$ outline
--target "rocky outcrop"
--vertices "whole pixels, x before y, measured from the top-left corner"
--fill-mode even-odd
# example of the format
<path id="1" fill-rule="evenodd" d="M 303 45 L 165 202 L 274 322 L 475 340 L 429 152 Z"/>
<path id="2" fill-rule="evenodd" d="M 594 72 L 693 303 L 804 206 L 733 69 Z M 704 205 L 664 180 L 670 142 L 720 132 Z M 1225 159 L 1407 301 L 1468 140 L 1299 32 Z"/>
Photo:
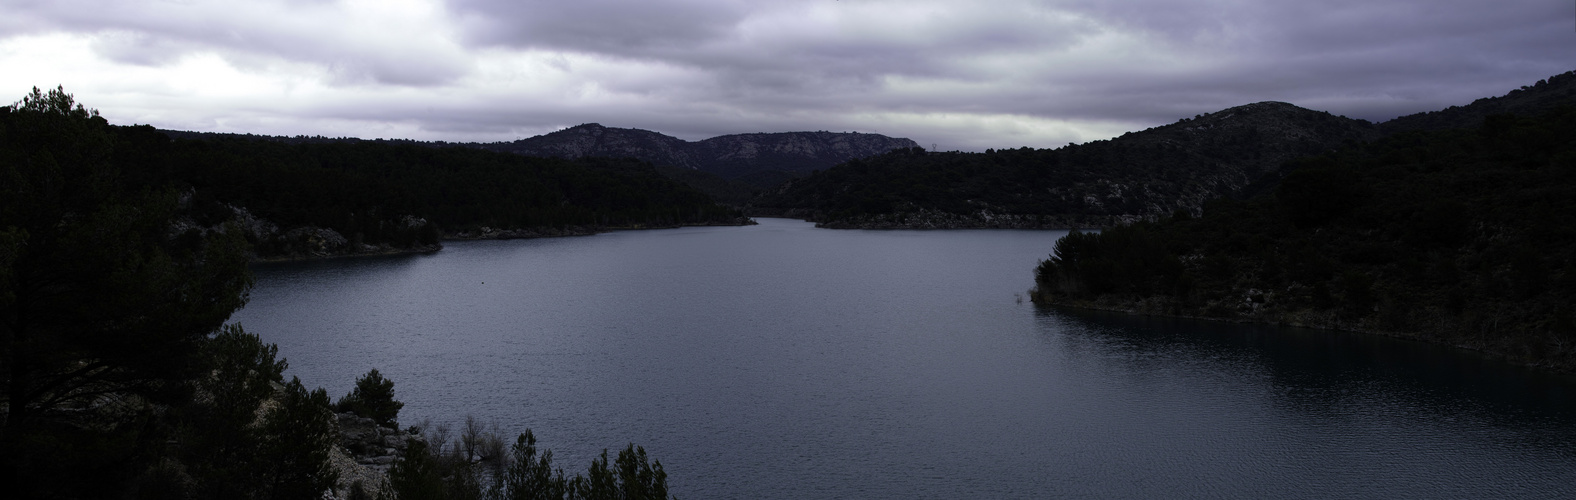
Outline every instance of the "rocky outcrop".
<path id="1" fill-rule="evenodd" d="M 421 433 L 398 430 L 397 426 L 380 426 L 372 419 L 346 412 L 337 414 L 337 420 L 340 439 L 330 458 L 331 465 L 339 474 L 339 481 L 336 490 L 342 495 L 347 494 L 358 482 L 363 490 L 376 497 L 387 476 L 388 471 L 412 441 L 426 441 Z"/>
<path id="2" fill-rule="evenodd" d="M 359 416 L 349 412 L 337 414 L 341 447 L 360 464 L 376 468 L 385 468 L 393 463 L 411 440 L 422 440 L 421 434 L 414 434 L 399 430 L 396 426 L 379 426 L 373 419 Z"/>
<path id="3" fill-rule="evenodd" d="M 403 249 L 386 243 L 372 245 L 347 237 L 332 229 L 307 225 L 281 230 L 278 224 L 255 216 L 243 207 L 229 206 L 234 213 L 233 227 L 239 227 L 254 246 L 253 260 L 265 262 L 298 260 L 346 256 L 384 255 L 433 252 L 442 249 L 441 243 L 427 244 L 417 243 Z M 395 222 L 407 229 L 414 231 L 428 224 L 426 219 L 407 215 Z M 206 230 L 225 231 L 227 227 L 220 225 Z M 187 220 L 176 223 L 184 227 L 194 224 Z"/>

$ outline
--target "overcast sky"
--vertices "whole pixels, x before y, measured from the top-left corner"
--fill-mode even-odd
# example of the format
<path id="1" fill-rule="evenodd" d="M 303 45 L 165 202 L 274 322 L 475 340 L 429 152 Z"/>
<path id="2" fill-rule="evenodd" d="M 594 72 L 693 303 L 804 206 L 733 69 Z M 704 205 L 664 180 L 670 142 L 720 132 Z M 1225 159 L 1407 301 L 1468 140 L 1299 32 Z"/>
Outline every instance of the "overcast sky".
<path id="1" fill-rule="evenodd" d="M 0 101 L 16 101 L 33 87 L 61 86 L 114 123 L 206 131 L 477 141 L 513 140 L 583 123 L 648 129 L 692 140 L 732 133 L 813 130 L 874 132 L 960 150 L 1026 146 L 1045 147 L 1102 139 L 1245 103 L 1274 100 L 1374 121 L 1470 102 L 1576 68 L 1576 3 L 1565 0 L 1160 0 L 1094 1 L 970 0 L 0 0 Z"/>

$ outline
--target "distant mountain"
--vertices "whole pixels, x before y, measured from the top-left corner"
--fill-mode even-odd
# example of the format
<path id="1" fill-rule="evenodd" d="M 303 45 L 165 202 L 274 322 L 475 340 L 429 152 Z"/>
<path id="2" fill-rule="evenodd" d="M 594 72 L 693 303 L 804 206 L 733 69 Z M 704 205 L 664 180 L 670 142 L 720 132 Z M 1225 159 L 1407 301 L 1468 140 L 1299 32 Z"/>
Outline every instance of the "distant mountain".
<path id="1" fill-rule="evenodd" d="M 647 130 L 609 127 L 591 123 L 513 142 L 480 144 L 481 148 L 530 156 L 567 158 L 592 157 L 630 157 L 661 165 L 683 167 L 709 173 L 728 180 L 736 180 L 764 187 L 774 186 L 785 179 L 827 168 L 849 160 L 881 154 L 894 149 L 916 147 L 915 141 L 875 134 L 818 132 L 758 133 L 726 135 L 693 142 Z"/>
<path id="2" fill-rule="evenodd" d="M 606 127 L 591 123 L 512 142 L 484 143 L 456 143 L 399 139 L 371 140 L 344 137 L 302 136 L 280 136 L 160 130 L 172 138 L 199 140 L 258 140 L 296 144 L 375 143 L 410 144 L 431 147 L 466 147 L 543 158 L 632 158 L 653 164 L 667 177 L 700 190 L 721 203 L 739 206 L 746 205 L 761 190 L 776 187 L 789 180 L 854 159 L 881 154 L 894 149 L 917 147 L 915 141 L 876 134 L 820 132 L 755 133 L 726 135 L 693 142 L 642 129 Z"/>
<path id="3" fill-rule="evenodd" d="M 762 212 L 805 217 L 831 227 L 899 228 L 990 227 L 1088 227 L 1168 215 L 1179 210 L 1197 212 L 1205 201 L 1223 196 L 1249 196 L 1275 184 L 1286 161 L 1378 138 L 1381 133 L 1373 124 L 1279 102 L 1264 102 L 1240 106 L 1111 139 L 1053 149 L 988 150 L 984 153 L 928 152 L 915 148 L 847 163 L 798 180 L 756 202 Z"/>
<path id="4" fill-rule="evenodd" d="M 440 238 L 512 238 L 590 234 L 613 229 L 748 224 L 739 211 L 719 205 L 709 196 L 636 159 L 591 157 L 574 159 L 531 157 L 429 142 L 162 132 L 145 125 L 108 128 L 116 143 L 114 162 L 127 173 L 117 182 L 142 187 L 176 186 L 193 215 L 171 231 L 212 231 L 238 222 L 260 260 L 434 250 Z"/>

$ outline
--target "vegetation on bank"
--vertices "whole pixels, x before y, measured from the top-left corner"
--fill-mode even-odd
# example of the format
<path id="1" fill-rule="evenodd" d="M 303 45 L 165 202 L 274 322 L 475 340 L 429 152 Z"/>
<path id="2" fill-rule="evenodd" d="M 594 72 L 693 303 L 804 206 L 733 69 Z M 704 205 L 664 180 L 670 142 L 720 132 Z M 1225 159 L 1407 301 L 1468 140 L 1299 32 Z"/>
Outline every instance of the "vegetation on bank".
<path id="1" fill-rule="evenodd" d="M 1535 116 L 1491 115 L 1474 129 L 1402 133 L 1371 144 L 1290 162 L 1284 180 L 1266 194 L 1247 200 L 1217 199 L 1205 205 L 1200 218 L 1184 211 L 1158 221 L 1117 226 L 1099 233 L 1072 233 L 1056 243 L 1053 255 L 1037 268 L 1034 301 L 1174 315 L 1285 323 L 1385 333 L 1475 348 L 1526 363 L 1571 370 L 1576 364 L 1576 220 L 1576 108 L 1566 107 Z"/>
<path id="2" fill-rule="evenodd" d="M 381 176 L 309 164 L 310 155 L 272 163 L 281 177 L 258 176 L 256 185 L 235 180 L 253 178 L 219 155 L 190 154 L 211 147 L 133 136 L 144 129 L 116 128 L 58 88 L 47 93 L 36 90 L 14 106 L 0 107 L 0 407 L 0 494 L 7 498 L 314 498 L 336 488 L 339 472 L 330 464 L 341 439 L 335 412 L 348 412 L 392 424 L 402 404 L 393 399 L 393 383 L 371 371 L 336 406 L 322 389 L 309 390 L 299 379 L 285 380 L 276 347 L 225 321 L 245 303 L 253 281 L 247 266 L 249 246 L 240 223 L 202 212 L 224 202 L 215 186 L 248 185 L 265 192 L 280 179 L 373 182 Z M 635 447 L 610 466 L 604 455 L 584 476 L 565 480 L 556 469 L 547 482 L 511 481 L 515 476 L 536 478 L 551 464 L 546 453 L 534 458 L 534 442 L 525 434 L 520 454 L 490 458 L 521 463 L 492 476 L 469 474 L 470 462 L 422 468 L 432 457 L 408 454 L 381 493 L 386 498 L 480 498 L 482 492 L 501 498 L 541 498 L 539 484 L 566 492 L 553 498 L 665 498 L 665 474 Z M 452 483 L 499 477 L 496 488 L 426 490 L 431 481 Z M 364 160 L 389 151 L 343 149 L 325 148 Z M 211 185 L 194 182 L 185 169 L 203 171 L 217 179 Z M 583 206 L 635 208 L 590 214 L 639 214 L 638 205 L 597 205 Z M 569 177 L 635 179 L 642 177 L 580 172 Z M 594 191 L 623 185 L 561 183 Z M 211 228 L 187 223 L 213 216 Z M 367 192 L 345 196 L 374 196 L 376 181 Z M 191 201 L 198 196 L 217 196 L 206 203 Z M 454 176 L 469 171 L 456 164 Z M 326 197 L 308 203 L 335 203 Z"/>
<path id="3" fill-rule="evenodd" d="M 370 246 L 403 249 L 433 247 L 446 233 L 479 232 L 482 228 L 530 230 L 539 234 L 578 234 L 602 228 L 667 227 L 691 224 L 738 223 L 742 213 L 719 205 L 703 193 L 666 178 L 649 164 L 627 159 L 586 158 L 573 160 L 528 157 L 463 147 L 432 147 L 401 141 L 278 141 L 234 135 L 213 135 L 198 139 L 175 139 L 149 126 L 104 127 L 105 158 L 119 167 L 121 181 L 141 186 L 169 186 L 180 195 L 191 228 L 206 231 L 236 220 L 254 249 L 263 257 L 358 252 Z"/>

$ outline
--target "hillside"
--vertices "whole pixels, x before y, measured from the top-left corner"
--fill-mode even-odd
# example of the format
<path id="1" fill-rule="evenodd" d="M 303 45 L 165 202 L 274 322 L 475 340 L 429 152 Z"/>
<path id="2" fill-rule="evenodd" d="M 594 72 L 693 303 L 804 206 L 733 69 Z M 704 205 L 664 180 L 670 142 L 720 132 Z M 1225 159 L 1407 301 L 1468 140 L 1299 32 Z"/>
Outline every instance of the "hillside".
<path id="1" fill-rule="evenodd" d="M 1576 71 L 1553 76 L 1527 86 L 1512 90 L 1503 96 L 1478 99 L 1472 103 L 1464 106 L 1455 106 L 1442 110 L 1403 116 L 1379 124 L 1380 131 L 1388 134 L 1410 131 L 1458 129 L 1474 128 L 1481 125 L 1488 116 L 1500 114 L 1534 115 L 1545 112 L 1558 106 L 1576 103 Z"/>
<path id="2" fill-rule="evenodd" d="M 643 129 L 613 128 L 591 123 L 511 142 L 485 143 L 456 143 L 394 139 L 367 140 L 346 137 L 300 136 L 276 136 L 159 130 L 172 138 L 190 140 L 264 141 L 291 144 L 355 144 L 368 143 L 439 148 L 464 147 L 533 157 L 575 160 L 584 158 L 635 159 L 655 165 L 664 176 L 706 193 L 720 203 L 736 206 L 747 206 L 762 190 L 774 188 L 792 179 L 854 159 L 881 154 L 894 149 L 916 147 L 912 140 L 872 134 L 819 132 L 754 133 L 728 135 L 692 142 Z"/>
<path id="3" fill-rule="evenodd" d="M 1196 215 L 1205 201 L 1220 197 L 1248 198 L 1272 188 L 1284 174 L 1284 163 L 1303 156 L 1319 154 L 1410 131 L 1472 128 L 1496 114 L 1533 115 L 1561 105 L 1576 104 L 1576 73 L 1571 71 L 1498 96 L 1443 110 L 1400 117 L 1377 125 L 1278 102 L 1264 102 L 1231 108 L 1106 140 L 1052 149 L 989 150 L 984 153 L 902 151 L 861 161 L 852 161 L 793 182 L 754 201 L 753 213 L 799 216 L 831 228 L 936 228 L 1003 227 L 1034 228 L 1106 227 L 1125 222 L 1154 219 L 1183 209 Z"/>
<path id="4" fill-rule="evenodd" d="M 862 160 L 855 160 L 798 180 L 755 202 L 761 211 L 804 217 L 830 227 L 900 228 L 981 227 L 1091 227 L 1168 215 L 1179 210 L 1196 212 L 1206 200 L 1224 196 L 1249 196 L 1279 180 L 1282 165 L 1288 160 L 1374 139 L 1380 135 L 1372 124 L 1277 102 L 1265 102 L 1240 106 L 1111 139 L 1053 149 L 990 150 L 984 153 L 928 152 L 914 147 Z"/>
<path id="5" fill-rule="evenodd" d="M 874 134 L 820 132 L 757 133 L 728 135 L 692 142 L 646 130 L 607 127 L 591 123 L 513 142 L 476 145 L 485 149 L 539 157 L 576 158 L 584 157 L 635 158 L 659 165 L 684 167 L 715 175 L 725 180 L 740 180 L 759 187 L 772 187 L 783 179 L 830 167 L 848 160 L 884 153 L 893 149 L 918 146 L 913 141 Z"/>
<path id="6" fill-rule="evenodd" d="M 613 228 L 744 223 L 738 212 L 717 205 L 707 195 L 665 177 L 649 164 L 630 159 L 585 158 L 581 159 L 535 158 L 463 147 L 438 147 L 431 143 L 309 138 L 298 140 L 213 134 L 200 136 L 201 140 L 177 139 L 147 126 L 109 127 L 116 140 L 112 159 L 135 185 L 178 190 L 192 215 L 180 221 L 180 230 L 207 232 L 231 222 L 239 224 L 261 258 L 288 258 L 434 249 L 441 238 L 491 238 L 588 234 Z"/>
<path id="7" fill-rule="evenodd" d="M 1200 217 L 1184 215 L 1117 227 L 1099 233 L 1074 233 L 1058 242 L 1053 255 L 1036 272 L 1035 302 L 1158 314 L 1299 325 L 1380 333 L 1477 349 L 1524 363 L 1567 371 L 1576 369 L 1576 319 L 1569 305 L 1576 302 L 1576 107 L 1564 106 L 1538 116 L 1491 115 L 1476 129 L 1405 132 L 1371 144 L 1294 162 L 1285 180 L 1270 192 L 1246 201 L 1223 199 L 1206 204 Z"/>

